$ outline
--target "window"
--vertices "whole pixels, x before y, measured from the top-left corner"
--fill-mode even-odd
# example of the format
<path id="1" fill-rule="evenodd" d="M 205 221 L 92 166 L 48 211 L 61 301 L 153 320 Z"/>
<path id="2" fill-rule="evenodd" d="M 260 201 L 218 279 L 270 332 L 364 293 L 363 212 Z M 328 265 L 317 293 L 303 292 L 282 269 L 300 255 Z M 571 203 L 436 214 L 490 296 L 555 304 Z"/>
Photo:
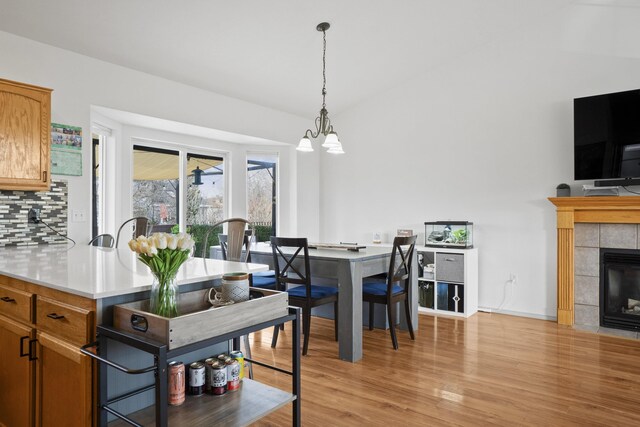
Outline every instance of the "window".
<path id="1" fill-rule="evenodd" d="M 101 178 L 102 149 L 105 139 L 102 135 L 93 134 L 92 137 L 92 172 L 93 170 L 92 179 L 92 237 L 95 237 L 103 232 L 104 228 L 104 221 L 103 217 L 104 213 L 103 206 L 104 201 Z"/>
<path id="2" fill-rule="evenodd" d="M 222 220 L 226 217 L 224 159 L 220 157 L 191 153 L 187 153 L 187 168 L 188 180 L 186 222 L 188 231 L 195 240 L 195 256 L 209 256 L 204 250 L 204 245 L 210 246 L 219 244 L 218 234 L 223 232 L 222 225 L 212 229 L 211 225 Z"/>
<path id="3" fill-rule="evenodd" d="M 277 200 L 277 181 L 276 177 L 278 156 L 274 154 L 247 153 L 247 219 L 254 224 L 257 241 L 269 241 L 270 236 L 276 236 Z"/>
<path id="4" fill-rule="evenodd" d="M 154 231 L 170 232 L 173 226 L 177 224 L 180 201 L 180 170 L 179 165 L 180 155 L 178 151 L 134 145 L 133 152 L 133 187 L 132 196 L 133 216 L 143 216 L 149 219 Z"/>

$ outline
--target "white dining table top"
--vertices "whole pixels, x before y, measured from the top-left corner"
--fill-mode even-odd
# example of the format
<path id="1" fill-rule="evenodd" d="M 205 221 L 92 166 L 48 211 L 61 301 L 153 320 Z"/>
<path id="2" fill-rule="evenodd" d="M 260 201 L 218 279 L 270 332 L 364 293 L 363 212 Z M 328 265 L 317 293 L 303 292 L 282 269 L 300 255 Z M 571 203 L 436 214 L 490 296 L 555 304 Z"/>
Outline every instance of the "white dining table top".
<path id="1" fill-rule="evenodd" d="M 153 277 L 149 268 L 137 259 L 137 255 L 126 246 L 117 249 L 80 245 L 53 244 L 45 245 L 0 248 L 0 274 L 47 287 L 93 299 L 98 299 L 150 290 L 153 281 Z M 232 262 L 213 259 L 189 258 L 180 268 L 177 275 L 177 284 L 181 285 L 221 278 L 223 274 L 233 272 L 255 272 L 267 270 L 269 266 L 262 264 Z"/>

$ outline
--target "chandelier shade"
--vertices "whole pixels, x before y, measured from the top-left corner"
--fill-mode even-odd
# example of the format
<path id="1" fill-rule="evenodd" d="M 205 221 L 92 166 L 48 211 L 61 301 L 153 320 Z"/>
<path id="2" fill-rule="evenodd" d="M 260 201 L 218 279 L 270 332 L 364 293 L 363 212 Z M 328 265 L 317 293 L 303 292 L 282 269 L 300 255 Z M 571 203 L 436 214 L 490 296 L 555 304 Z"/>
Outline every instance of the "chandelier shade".
<path id="1" fill-rule="evenodd" d="M 304 136 L 300 141 L 298 146 L 297 149 L 299 151 L 306 152 L 310 152 L 314 151 L 310 140 L 308 137 Z"/>
<path id="2" fill-rule="evenodd" d="M 325 100 L 327 91 L 326 90 L 326 32 L 330 27 L 330 23 L 324 22 L 317 25 L 316 30 L 323 32 L 323 46 L 322 69 L 323 78 L 322 97 L 322 107 L 318 116 L 315 120 L 315 130 L 307 129 L 303 137 L 298 144 L 297 151 L 310 152 L 314 151 L 311 141 L 311 138 L 315 139 L 322 135 L 325 137 L 322 147 L 327 148 L 327 153 L 338 154 L 344 154 L 342 147 L 337 134 L 334 130 L 329 118 Z"/>

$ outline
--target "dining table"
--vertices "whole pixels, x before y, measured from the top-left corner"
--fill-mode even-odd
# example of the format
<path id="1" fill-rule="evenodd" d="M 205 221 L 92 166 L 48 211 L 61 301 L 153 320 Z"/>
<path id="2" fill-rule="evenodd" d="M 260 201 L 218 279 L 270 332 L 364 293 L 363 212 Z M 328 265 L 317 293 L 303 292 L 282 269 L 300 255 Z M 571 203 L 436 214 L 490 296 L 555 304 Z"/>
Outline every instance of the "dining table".
<path id="1" fill-rule="evenodd" d="M 309 248 L 310 273 L 314 277 L 337 280 L 339 290 L 338 313 L 338 355 L 341 360 L 357 363 L 363 356 L 362 334 L 363 324 L 363 313 L 362 290 L 363 278 L 388 272 L 393 246 L 389 245 L 369 245 L 356 251 L 341 249 Z M 411 282 L 409 297 L 413 330 L 418 330 L 418 296 L 416 252 L 412 263 Z M 273 270 L 273 252 L 269 242 L 253 243 L 250 250 L 252 262 L 269 265 Z M 395 310 L 400 313 L 400 329 L 406 329 L 406 321 L 403 310 Z"/>

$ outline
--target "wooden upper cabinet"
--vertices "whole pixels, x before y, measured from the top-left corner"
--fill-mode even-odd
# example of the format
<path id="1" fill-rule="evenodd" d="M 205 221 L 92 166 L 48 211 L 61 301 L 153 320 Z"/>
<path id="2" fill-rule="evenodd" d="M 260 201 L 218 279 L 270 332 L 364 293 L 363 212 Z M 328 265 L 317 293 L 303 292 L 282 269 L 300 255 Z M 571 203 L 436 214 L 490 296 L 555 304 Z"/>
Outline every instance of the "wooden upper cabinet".
<path id="1" fill-rule="evenodd" d="M 50 141 L 51 89 L 0 79 L 0 190 L 21 190 L 42 191 L 50 189 L 50 154 L 51 146 Z"/>

